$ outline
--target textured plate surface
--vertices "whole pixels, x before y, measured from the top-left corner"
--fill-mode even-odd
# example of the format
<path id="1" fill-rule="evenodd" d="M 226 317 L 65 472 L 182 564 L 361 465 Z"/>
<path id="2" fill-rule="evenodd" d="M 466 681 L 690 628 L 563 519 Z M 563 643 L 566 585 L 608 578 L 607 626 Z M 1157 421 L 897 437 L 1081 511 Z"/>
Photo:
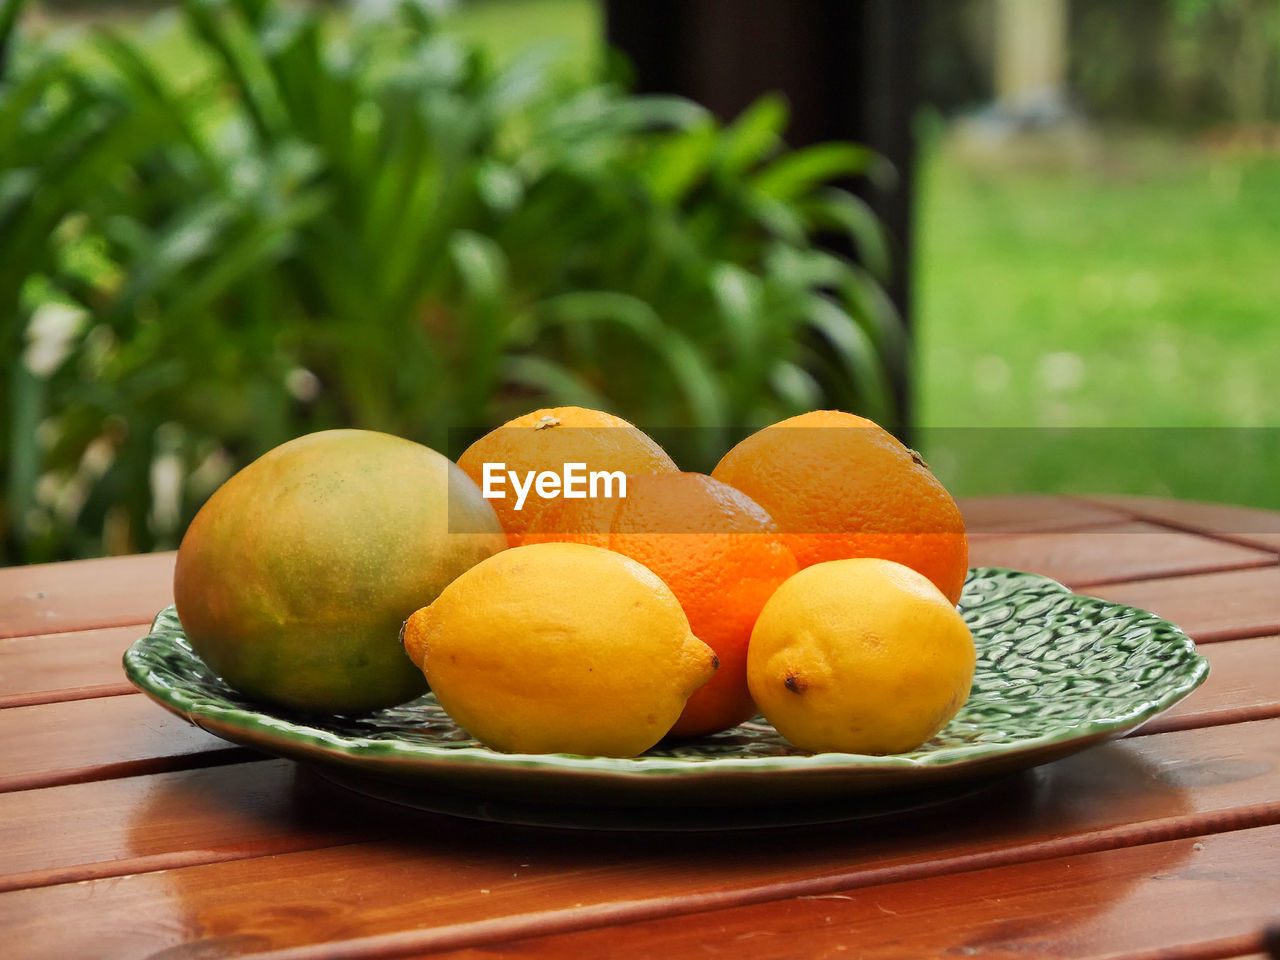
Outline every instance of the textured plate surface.
<path id="1" fill-rule="evenodd" d="M 663 744 L 635 759 L 497 753 L 472 740 L 446 716 L 431 695 L 362 717 L 309 717 L 267 708 L 241 698 L 208 669 L 190 647 L 172 607 L 158 614 L 151 633 L 128 649 L 123 662 L 130 681 L 162 705 L 225 739 L 328 768 L 346 782 L 356 772 L 421 786 L 426 807 L 432 788 L 518 802 L 709 805 L 742 801 L 744 789 L 757 801 L 829 800 L 890 789 L 918 788 L 1033 766 L 1131 730 L 1184 697 L 1206 678 L 1208 665 L 1182 630 L 1146 612 L 1074 594 L 1048 577 L 994 568 L 972 569 L 959 606 L 975 637 L 978 655 L 972 694 L 964 708 L 938 736 L 911 753 L 882 757 L 833 753 L 810 755 L 791 746 L 760 718 L 723 733 L 684 744 Z M 397 800 L 411 803 L 412 791 L 400 791 Z"/>

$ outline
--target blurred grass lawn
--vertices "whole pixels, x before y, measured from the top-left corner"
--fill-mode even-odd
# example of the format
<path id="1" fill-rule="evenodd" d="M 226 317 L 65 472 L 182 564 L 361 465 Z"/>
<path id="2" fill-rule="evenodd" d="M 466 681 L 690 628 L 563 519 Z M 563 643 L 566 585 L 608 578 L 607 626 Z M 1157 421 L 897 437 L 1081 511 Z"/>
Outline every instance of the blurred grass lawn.
<path id="1" fill-rule="evenodd" d="M 933 150 L 922 165 L 917 261 L 919 360 L 917 393 L 922 424 L 942 425 L 1059 426 L 1251 426 L 1280 424 L 1280 338 L 1276 330 L 1280 300 L 1280 158 L 1210 157 L 1190 144 L 1164 143 L 1151 157 L 1132 150 L 1135 161 L 1125 171 L 1016 169 L 978 170 L 947 148 Z"/>
<path id="2" fill-rule="evenodd" d="M 1279 431 L 1229 428 L 1280 427 L 1280 268 L 1280 157 L 1208 151 L 1190 142 L 1128 135 L 1105 141 L 1084 164 L 975 161 L 949 139 L 927 151 L 921 168 L 916 261 L 917 414 L 922 444 L 942 477 L 961 493 L 1034 489 L 1152 493 L 1280 506 L 1280 484 L 1275 483 Z M 938 429 L 954 427 L 1020 427 L 1018 431 Z"/>

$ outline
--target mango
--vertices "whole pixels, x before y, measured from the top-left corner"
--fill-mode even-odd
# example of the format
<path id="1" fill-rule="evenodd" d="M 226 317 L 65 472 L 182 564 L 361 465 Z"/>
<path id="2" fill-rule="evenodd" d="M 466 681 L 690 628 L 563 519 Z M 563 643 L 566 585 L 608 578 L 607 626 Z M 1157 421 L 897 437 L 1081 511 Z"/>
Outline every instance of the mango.
<path id="1" fill-rule="evenodd" d="M 426 691 L 423 675 L 405 653 L 398 637 L 403 622 L 416 610 L 432 602 L 454 578 L 507 546 L 495 513 L 472 480 L 444 456 L 424 446 L 389 434 L 359 430 L 331 430 L 303 436 L 273 449 L 228 479 L 201 508 L 184 536 L 177 556 L 174 590 L 177 613 L 192 647 L 212 670 L 247 698 L 301 712 L 355 715 L 406 701 Z"/>

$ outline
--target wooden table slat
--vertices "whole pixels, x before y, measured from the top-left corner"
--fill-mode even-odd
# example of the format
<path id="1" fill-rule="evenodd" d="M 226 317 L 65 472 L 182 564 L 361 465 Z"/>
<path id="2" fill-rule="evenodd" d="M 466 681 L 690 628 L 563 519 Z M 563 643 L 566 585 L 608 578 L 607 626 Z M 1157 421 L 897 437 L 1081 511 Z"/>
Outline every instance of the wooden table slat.
<path id="1" fill-rule="evenodd" d="M 970 565 L 975 566 L 1000 566 L 1043 574 L 1074 588 L 1124 581 L 1272 565 L 1280 562 L 1275 553 L 1134 521 L 1093 530 L 1044 533 L 974 535 L 970 537 Z"/>
<path id="2" fill-rule="evenodd" d="M 1198 650 L 1210 661 L 1210 673 L 1203 685 L 1168 711 L 1151 720 L 1137 732 L 1142 735 L 1202 726 L 1232 724 L 1280 716 L 1280 637 L 1270 636 L 1202 644 Z"/>
<path id="3" fill-rule="evenodd" d="M 0 568 L 0 638 L 94 629 L 149 622 L 159 610 L 172 602 L 172 577 L 176 554 L 169 552 L 125 557 L 75 561 L 53 564 Z"/>
<path id="4" fill-rule="evenodd" d="M 916 814 L 868 824 L 852 823 L 812 830 L 662 836 L 541 831 L 412 814 L 396 820 L 386 806 L 339 794 L 318 781 L 310 803 L 366 804 L 362 829 L 357 807 L 344 807 L 353 830 L 396 828 L 392 839 L 0 893 L 0 925 L 17 924 L 19 942 L 36 943 L 56 935 L 58 918 L 74 912 L 78 936 L 117 945 L 100 957 L 142 955 L 181 943 L 252 934 L 254 950 L 358 937 L 398 937 L 429 915 L 434 929 L 416 947 L 454 945 L 476 938 L 519 936 L 599 922 L 604 917 L 622 920 L 905 880 L 1280 823 L 1280 720 L 1167 734 L 1110 743 L 1006 782 L 997 789 Z M 173 777 L 135 813 L 137 838 L 125 833 L 111 849 L 150 854 L 180 838 L 188 846 L 212 839 L 198 821 L 212 816 L 181 777 Z M 232 820 L 257 825 L 244 838 L 250 845 L 271 834 L 270 821 L 285 808 L 279 796 L 244 800 L 252 781 L 242 778 L 240 786 L 211 796 L 208 804 L 230 806 Z M 58 788 L 48 802 L 93 804 L 74 788 Z M 113 917 L 142 917 L 127 933 L 112 931 Z M 38 853 L 17 851 L 27 869 L 39 863 Z M 358 909 L 342 891 L 360 889 L 364 905 Z M 176 831 L 168 840 L 151 834 L 151 824 Z M 180 812 L 186 803 L 196 804 L 189 819 Z"/>
<path id="5" fill-rule="evenodd" d="M 1236 953 L 1261 947 L 1263 926 L 1274 919 L 1280 899 L 1280 825 L 1200 838 L 1181 840 L 972 872 L 960 877 L 934 877 L 771 904 L 749 906 L 563 935 L 509 945 L 523 957 L 608 956 L 622 960 L 632 957 L 699 957 L 719 953 L 756 960 L 797 956 L 838 956 L 842 953 L 869 959 L 973 954 L 991 958 L 1052 957 L 1082 959 L 1123 955 L 1195 956 L 1180 949 L 1212 940 Z"/>
<path id="6" fill-rule="evenodd" d="M 251 826 L 232 817 L 230 856 L 243 856 L 347 841 L 327 833 L 317 839 L 308 830 L 299 842 L 289 837 L 289 814 L 307 811 L 280 801 L 280 796 L 291 788 L 294 766 L 284 761 L 263 762 L 211 770 L 199 770 L 99 781 L 0 796 L 0 875 L 41 870 L 40 882 L 60 882 L 60 878 L 108 874 L 110 865 L 84 870 L 85 865 L 112 859 L 155 858 L 189 847 L 208 852 L 208 859 L 220 859 L 227 840 L 226 813 L 239 814 L 251 802 L 256 808 Z M 1213 665 L 1209 680 L 1194 695 L 1140 730 L 1141 735 L 1280 716 L 1280 637 L 1216 643 L 1205 647 Z M 171 825 L 178 816 L 183 827 L 171 836 L 176 847 L 128 844 L 101 812 L 137 808 L 140 803 L 168 795 L 163 787 L 172 783 L 177 809 L 152 810 L 150 815 Z M 31 849 L 23 845 L 26 838 L 49 836 L 56 831 L 58 842 L 40 841 Z M 1226 747 L 1234 744 L 1234 731 L 1221 740 L 1205 740 Z M 78 829 L 54 831 L 59 821 L 77 825 Z M 34 851 L 38 858 L 33 862 L 22 855 Z M 157 716 L 167 718 L 157 706 Z"/>
<path id="7" fill-rule="evenodd" d="M 380 837 L 388 832 L 383 824 L 363 824 L 359 817 L 370 805 L 340 791 L 314 788 L 315 777 L 287 760 L 263 760 L 213 767 L 88 782 L 0 794 L 0 891 L 318 848 Z"/>
<path id="8" fill-rule="evenodd" d="M 0 709 L 0 757 L 5 758 L 0 770 L 0 793 L 90 780 L 225 763 L 257 755 L 224 742 L 140 696 L 121 696 Z"/>
<path id="9" fill-rule="evenodd" d="M 982 533 L 1043 532 L 1092 527 L 1133 520 L 1135 513 L 1123 507 L 1087 502 L 1075 497 L 1044 495 L 1022 495 L 1020 496 L 961 498 L 957 501 L 969 533 Z"/>
<path id="10" fill-rule="evenodd" d="M 1252 952 L 1259 946 L 1260 936 L 1256 931 L 1242 935 L 1181 944 L 1173 947 L 1124 951 L 1110 955 L 1106 960 L 1276 960 L 1266 952 Z"/>
<path id="11" fill-rule="evenodd" d="M 1127 496 L 1086 497 L 1084 501 L 1091 505 L 1124 511 L 1134 516 L 1172 525 L 1182 529 L 1216 536 L 1228 540 L 1280 553 L 1280 513 L 1260 509 L 1217 503 L 1197 503 L 1159 498 Z"/>
<path id="12" fill-rule="evenodd" d="M 120 627 L 0 639 L 0 708 L 84 697 L 84 688 L 112 687 L 117 692 L 134 689 L 126 682 L 121 663 L 122 654 L 132 642 L 148 632 L 149 622 Z M 103 691 L 95 695 L 110 695 Z"/>
<path id="13" fill-rule="evenodd" d="M 138 696 L 126 696 L 119 656 L 171 596 L 173 553 L 0 570 L 0 919 L 6 957 L 272 954 L 278 960 L 416 955 L 447 949 L 469 954 L 690 956 L 717 951 L 733 956 L 868 955 L 1110 956 L 1115 960 L 1227 960 L 1263 950 L 1259 932 L 1280 898 L 1280 514 L 1166 500 L 1028 496 L 963 501 L 975 562 L 1045 572 L 1084 592 L 1145 608 L 1176 622 L 1200 641 L 1213 666 L 1209 681 L 1191 697 L 1132 736 L 1012 777 L 949 803 L 886 818 L 806 829 L 665 835 L 538 830 L 407 811 L 345 792 L 306 769 L 223 743 Z"/>
<path id="14" fill-rule="evenodd" d="M 1139 581 L 1088 588 L 1085 593 L 1148 610 L 1177 624 L 1196 640 L 1206 642 L 1266 635 L 1280 632 L 1280 566 Z"/>

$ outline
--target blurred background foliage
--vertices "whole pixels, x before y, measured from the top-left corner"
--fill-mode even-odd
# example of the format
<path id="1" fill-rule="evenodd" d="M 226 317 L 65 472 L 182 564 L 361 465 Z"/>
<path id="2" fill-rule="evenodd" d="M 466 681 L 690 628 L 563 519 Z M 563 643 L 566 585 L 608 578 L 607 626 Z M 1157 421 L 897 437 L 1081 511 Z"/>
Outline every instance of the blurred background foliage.
<path id="1" fill-rule="evenodd" d="M 843 406 L 898 426 L 883 379 L 904 349 L 902 331 L 877 282 L 886 275 L 883 237 L 864 207 L 830 182 L 873 169 L 874 159 L 849 144 L 793 153 L 784 149 L 786 106 L 771 97 L 726 126 L 684 101 L 628 97 L 625 66 L 606 55 L 597 0 L 468 0 L 402 7 L 380 0 L 318 6 L 261 2 L 43 0 L 8 41 L 0 83 L 0 331 L 4 337 L 2 563 L 171 547 L 197 506 L 231 470 L 287 436 L 339 423 L 393 430 L 457 454 L 454 426 L 483 427 L 544 402 L 605 405 L 648 427 L 705 425 L 676 433 L 684 466 L 707 469 L 734 431 L 813 406 Z M 990 130 L 997 0 L 923 0 L 924 23 L 912 343 L 915 442 L 956 493 L 1093 489 L 1280 505 L 1274 477 L 1280 421 L 1280 339 L 1274 334 L 1280 279 L 1280 0 L 1068 0 L 1065 122 L 1044 130 Z M 812 238 L 826 229 L 853 235 L 859 264 L 821 253 Z"/>
<path id="2" fill-rule="evenodd" d="M 686 100 L 628 96 L 614 69 L 556 69 L 535 52 L 497 62 L 473 41 L 447 30 L 429 7 L 409 2 L 345 12 L 266 0 L 189 0 L 157 49 L 142 32 L 110 28 L 66 49 L 13 36 L 0 93 L 0 322 L 7 367 L 2 409 L 6 562 L 172 547 L 197 507 L 231 470 L 294 435 L 340 424 L 387 431 L 448 450 L 450 427 L 488 427 L 540 405 L 575 404 L 607 408 L 646 426 L 685 426 L 689 449 L 674 452 L 691 468 L 709 469 L 724 448 L 724 428 L 759 426 L 822 404 L 857 410 L 893 424 L 884 364 L 903 345 L 897 318 L 875 279 L 888 269 L 879 226 L 861 201 L 829 183 L 870 169 L 871 154 L 849 143 L 785 150 L 786 105 L 767 96 L 727 126 Z M 815 234 L 846 232 L 862 254 L 860 265 L 818 249 Z"/>
<path id="3" fill-rule="evenodd" d="M 1069 0 L 1067 23 L 1067 78 L 1073 105 L 1089 118 L 1185 130 L 1229 123 L 1248 123 L 1280 119 L 1280 5 L 1271 0 Z M 927 0 L 923 78 L 925 99 L 946 114 L 986 103 L 992 95 L 995 5 L 989 0 Z"/>

